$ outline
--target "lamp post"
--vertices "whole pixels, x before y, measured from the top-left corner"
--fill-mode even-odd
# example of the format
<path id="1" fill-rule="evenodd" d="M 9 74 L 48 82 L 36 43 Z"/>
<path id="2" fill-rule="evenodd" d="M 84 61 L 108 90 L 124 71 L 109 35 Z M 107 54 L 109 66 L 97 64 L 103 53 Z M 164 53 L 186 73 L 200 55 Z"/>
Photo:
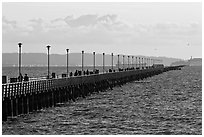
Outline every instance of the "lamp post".
<path id="1" fill-rule="evenodd" d="M 136 58 L 136 70 L 137 68 L 137 56 Z"/>
<path id="2" fill-rule="evenodd" d="M 50 75 L 49 68 L 49 51 L 51 46 L 49 45 L 47 45 L 48 55 L 48 74 L 47 78 L 49 79 L 49 73 Z"/>
<path id="3" fill-rule="evenodd" d="M 19 49 L 19 77 L 21 73 L 21 49 L 22 43 L 18 43 Z"/>
<path id="4" fill-rule="evenodd" d="M 125 60 L 124 62 L 125 55 L 123 55 L 123 69 L 125 68 L 124 64 L 125 66 Z"/>
<path id="5" fill-rule="evenodd" d="M 84 51 L 82 51 L 82 76 L 84 73 Z"/>
<path id="6" fill-rule="evenodd" d="M 129 57 L 131 56 L 128 56 L 128 70 L 129 68 Z"/>
<path id="7" fill-rule="evenodd" d="M 149 58 L 147 58 L 147 66 L 149 69 Z"/>
<path id="8" fill-rule="evenodd" d="M 146 58 L 144 58 L 144 67 L 146 70 Z"/>
<path id="9" fill-rule="evenodd" d="M 105 53 L 103 53 L 103 74 L 105 70 Z"/>
<path id="10" fill-rule="evenodd" d="M 118 55 L 118 72 L 119 70 L 119 53 Z"/>
<path id="11" fill-rule="evenodd" d="M 113 70 L 113 53 L 111 53 L 111 58 L 112 62 L 111 60 L 112 64 L 111 63 L 112 66 L 112 72 Z"/>
<path id="12" fill-rule="evenodd" d="M 68 52 L 69 54 L 69 49 L 66 49 L 67 53 L 67 78 L 69 75 L 69 55 Z"/>
<path id="13" fill-rule="evenodd" d="M 93 71 L 95 71 L 95 52 L 93 52 Z"/>
<path id="14" fill-rule="evenodd" d="M 134 56 L 132 56 L 132 69 L 134 66 L 133 64 L 134 60 Z"/>

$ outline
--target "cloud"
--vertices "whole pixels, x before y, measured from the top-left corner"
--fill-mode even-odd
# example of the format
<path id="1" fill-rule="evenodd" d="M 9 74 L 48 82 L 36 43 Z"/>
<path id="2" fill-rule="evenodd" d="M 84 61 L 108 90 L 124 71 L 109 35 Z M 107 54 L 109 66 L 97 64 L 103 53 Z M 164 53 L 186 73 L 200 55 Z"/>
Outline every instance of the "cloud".
<path id="1" fill-rule="evenodd" d="M 168 22 L 163 22 L 152 24 L 132 24 L 130 25 L 119 19 L 117 15 L 106 15 L 100 16 L 92 14 L 88 14 L 86 15 L 82 15 L 78 17 L 68 16 L 64 18 L 57 18 L 50 21 L 46 21 L 42 19 L 32 19 L 25 23 L 18 23 L 17 21 L 9 20 L 4 16 L 2 20 L 3 24 L 3 46 L 7 43 L 22 41 L 22 42 L 31 43 L 38 45 L 46 43 L 54 43 L 57 45 L 107 45 L 115 45 L 119 46 L 130 45 L 140 45 L 148 47 L 156 45 L 166 46 L 167 45 L 176 45 L 190 41 L 198 45 L 202 45 L 202 38 L 201 40 L 202 32 L 202 25 L 197 22 L 180 23 Z"/>
<path id="2" fill-rule="evenodd" d="M 74 27 L 87 26 L 91 26 L 95 24 L 96 24 L 97 20 L 97 15 L 83 15 L 77 18 L 73 18 L 73 16 L 67 16 L 64 20 L 70 27 Z"/>
<path id="3" fill-rule="evenodd" d="M 4 34 L 6 30 L 12 31 L 12 30 L 16 29 L 17 23 L 17 22 L 12 20 L 12 21 L 7 19 L 4 15 L 2 18 L 2 27 L 3 29 L 2 30 Z"/>

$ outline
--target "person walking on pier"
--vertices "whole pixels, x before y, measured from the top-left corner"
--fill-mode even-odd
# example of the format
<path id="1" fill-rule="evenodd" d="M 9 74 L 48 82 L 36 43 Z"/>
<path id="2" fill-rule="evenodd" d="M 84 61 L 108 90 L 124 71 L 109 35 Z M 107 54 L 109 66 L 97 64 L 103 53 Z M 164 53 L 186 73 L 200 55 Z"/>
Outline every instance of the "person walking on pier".
<path id="1" fill-rule="evenodd" d="M 23 81 L 23 77 L 21 73 L 20 74 L 18 77 L 18 81 L 21 82 Z"/>
<path id="2" fill-rule="evenodd" d="M 27 74 L 25 74 L 24 79 L 24 81 L 29 81 L 29 76 L 28 78 Z"/>

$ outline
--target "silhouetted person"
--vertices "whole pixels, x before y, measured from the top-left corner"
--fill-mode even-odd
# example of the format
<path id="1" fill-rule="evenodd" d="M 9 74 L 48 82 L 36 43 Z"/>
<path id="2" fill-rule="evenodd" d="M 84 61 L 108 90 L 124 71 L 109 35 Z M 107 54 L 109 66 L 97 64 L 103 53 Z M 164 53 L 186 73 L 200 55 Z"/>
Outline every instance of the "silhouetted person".
<path id="1" fill-rule="evenodd" d="M 23 81 L 23 77 L 21 73 L 20 74 L 18 77 L 18 81 L 21 82 Z"/>
<path id="2" fill-rule="evenodd" d="M 89 72 L 87 68 L 86 74 L 89 75 Z"/>
<path id="3" fill-rule="evenodd" d="M 112 69 L 109 69 L 109 72 L 112 72 Z"/>
<path id="4" fill-rule="evenodd" d="M 82 75 L 82 71 L 78 71 L 78 75 L 81 76 Z"/>
<path id="5" fill-rule="evenodd" d="M 24 81 L 29 81 L 29 76 L 28 78 L 27 74 L 25 74 L 24 79 Z"/>
<path id="6" fill-rule="evenodd" d="M 73 73 L 71 71 L 70 73 L 70 77 L 72 77 Z"/>
<path id="7" fill-rule="evenodd" d="M 74 76 L 77 76 L 78 74 L 78 70 L 76 70 L 74 74 Z"/>

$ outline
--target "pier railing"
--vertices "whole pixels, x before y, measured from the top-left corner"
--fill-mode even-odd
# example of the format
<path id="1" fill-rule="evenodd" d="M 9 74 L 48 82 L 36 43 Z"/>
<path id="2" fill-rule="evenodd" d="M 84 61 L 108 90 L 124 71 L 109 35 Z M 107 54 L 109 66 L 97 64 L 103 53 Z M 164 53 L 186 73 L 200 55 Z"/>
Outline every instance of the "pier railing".
<path id="1" fill-rule="evenodd" d="M 23 82 L 12 83 L 2 84 L 2 120 L 5 121 L 9 118 L 13 118 L 14 117 L 22 114 L 26 114 L 44 108 L 56 106 L 59 103 L 66 102 L 69 100 L 75 101 L 78 97 L 84 97 L 94 92 L 103 91 L 114 86 L 123 84 L 129 81 L 142 79 L 151 76 L 162 73 L 163 72 L 180 68 L 181 66 L 173 66 L 175 67 L 156 68 L 152 68 L 140 70 L 133 70 L 117 72 L 113 72 L 101 74 L 97 74 L 81 76 L 71 77 L 67 78 L 53 79 L 42 80 Z"/>

